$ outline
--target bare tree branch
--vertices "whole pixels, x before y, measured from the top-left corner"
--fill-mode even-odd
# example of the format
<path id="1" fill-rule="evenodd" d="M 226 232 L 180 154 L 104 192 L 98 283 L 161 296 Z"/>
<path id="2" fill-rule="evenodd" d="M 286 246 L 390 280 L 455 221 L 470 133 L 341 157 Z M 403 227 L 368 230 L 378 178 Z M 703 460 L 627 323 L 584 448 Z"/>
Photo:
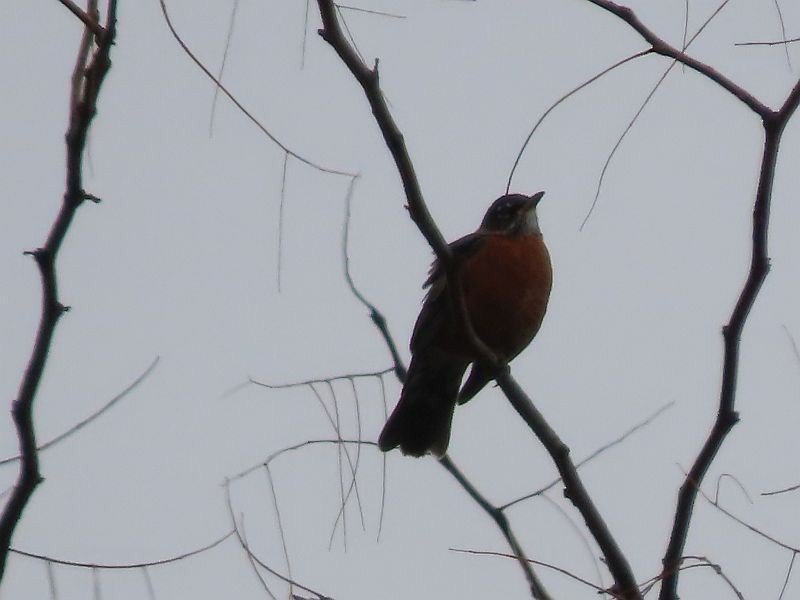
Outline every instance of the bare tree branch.
<path id="1" fill-rule="evenodd" d="M 800 102 L 800 81 L 793 89 L 779 111 L 774 111 L 758 100 L 751 94 L 711 67 L 672 47 L 641 22 L 631 9 L 607 0 L 587 0 L 593 4 L 622 19 L 651 45 L 654 52 L 670 57 L 697 71 L 729 92 L 761 117 L 765 132 L 764 145 L 753 215 L 752 234 L 752 253 L 749 272 L 729 321 L 723 329 L 724 347 L 724 361 L 718 415 L 705 443 L 680 489 L 671 536 L 663 561 L 664 580 L 660 592 L 659 600 L 678 600 L 677 589 L 680 563 L 699 486 L 725 438 L 738 420 L 738 415 L 734 409 L 738 368 L 740 339 L 746 320 L 769 270 L 767 239 L 772 188 L 780 140 L 785 127 Z"/>
<path id="2" fill-rule="evenodd" d="M 580 512 L 589 530 L 602 551 L 615 582 L 615 593 L 626 599 L 641 598 L 631 567 L 601 516 L 578 474 L 575 466 L 570 457 L 570 450 L 550 426 L 526 394 L 512 377 L 505 373 L 497 377 L 498 384 L 504 392 L 514 408 L 545 447 L 557 468 L 565 486 L 564 494 Z"/>
<path id="3" fill-rule="evenodd" d="M 629 7 L 617 4 L 608 0 L 586 0 L 591 3 L 618 17 L 639 33 L 644 40 L 651 45 L 653 52 L 671 58 L 704 75 L 735 96 L 763 119 L 769 117 L 771 110 L 751 94 L 710 66 L 688 55 L 669 44 L 641 22 L 637 15 Z"/>
<path id="4" fill-rule="evenodd" d="M 718 414 L 710 433 L 680 489 L 671 536 L 663 561 L 664 570 L 667 574 L 661 587 L 660 600 L 676 600 L 679 572 L 677 568 L 683 551 L 699 486 L 727 435 L 739 420 L 738 413 L 734 410 L 737 384 L 740 338 L 751 309 L 769 271 L 768 242 L 769 213 L 776 164 L 781 136 L 800 99 L 800 81 L 792 91 L 783 107 L 777 113 L 769 112 L 769 117 L 764 119 L 765 139 L 752 222 L 752 253 L 748 275 L 727 325 L 723 328 L 724 348 L 723 370 Z"/>
<path id="5" fill-rule="evenodd" d="M 453 476 L 475 501 L 495 522 L 511 548 L 527 579 L 533 598 L 544 600 L 551 598 L 531 567 L 529 561 L 511 529 L 507 518 L 501 509 L 496 507 L 486 500 L 460 471 L 446 454 L 439 461 Z"/>
<path id="6" fill-rule="evenodd" d="M 56 258 L 77 210 L 87 198 L 82 182 L 82 160 L 89 128 L 97 110 L 97 102 L 101 86 L 111 65 L 109 55 L 116 35 L 116 0 L 108 0 L 105 28 L 100 35 L 86 28 L 75 68 L 82 74 L 80 85 L 73 85 L 69 122 L 66 138 L 66 189 L 61 206 L 43 247 L 30 252 L 38 266 L 42 283 L 42 304 L 40 321 L 32 352 L 11 410 L 19 441 L 21 458 L 18 478 L 0 517 L 0 581 L 3 576 L 13 534 L 25 508 L 41 479 L 33 418 L 33 404 L 44 370 L 57 323 L 67 309 L 59 300 L 56 267 Z M 83 49 L 90 47 L 86 40 L 93 35 L 96 48 L 90 57 Z M 95 4 L 89 4 L 89 13 L 96 13 Z"/>

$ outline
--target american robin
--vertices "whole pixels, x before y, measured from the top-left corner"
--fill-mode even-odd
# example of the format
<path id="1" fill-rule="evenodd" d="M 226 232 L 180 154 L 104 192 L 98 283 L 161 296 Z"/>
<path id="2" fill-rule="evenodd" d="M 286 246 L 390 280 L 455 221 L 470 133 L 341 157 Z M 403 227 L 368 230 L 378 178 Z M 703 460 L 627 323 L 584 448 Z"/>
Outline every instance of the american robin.
<path id="1" fill-rule="evenodd" d="M 550 258 L 539 227 L 536 207 L 545 192 L 539 192 L 531 196 L 516 194 L 504 195 L 493 202 L 477 231 L 448 244 L 460 275 L 464 300 L 470 321 L 477 336 L 502 359 L 510 361 L 524 349 L 538 332 L 547 307 L 552 281 Z M 379 448 L 385 452 L 398 446 L 405 455 L 422 456 L 429 452 L 441 458 L 447 450 L 455 405 L 471 400 L 493 377 L 489 370 L 475 362 L 463 387 L 459 390 L 465 370 L 475 359 L 452 306 L 444 271 L 435 260 L 424 286 L 429 289 L 413 331 L 410 344 L 412 357 L 400 399 L 379 437 Z"/>

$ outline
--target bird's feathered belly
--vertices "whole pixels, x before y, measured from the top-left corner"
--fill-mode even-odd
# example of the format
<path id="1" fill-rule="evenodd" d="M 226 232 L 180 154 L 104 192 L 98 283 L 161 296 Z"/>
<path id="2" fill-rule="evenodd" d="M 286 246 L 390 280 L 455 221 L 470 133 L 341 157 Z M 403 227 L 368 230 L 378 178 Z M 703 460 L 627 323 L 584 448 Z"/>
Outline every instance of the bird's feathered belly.
<path id="1" fill-rule="evenodd" d="M 462 274 L 465 302 L 473 326 L 478 337 L 492 349 L 507 359 L 511 359 L 524 349 L 538 331 L 546 311 L 552 282 L 552 271 L 549 255 L 541 235 L 530 235 L 520 239 L 512 239 L 502 236 L 489 236 L 483 248 L 465 263 Z"/>

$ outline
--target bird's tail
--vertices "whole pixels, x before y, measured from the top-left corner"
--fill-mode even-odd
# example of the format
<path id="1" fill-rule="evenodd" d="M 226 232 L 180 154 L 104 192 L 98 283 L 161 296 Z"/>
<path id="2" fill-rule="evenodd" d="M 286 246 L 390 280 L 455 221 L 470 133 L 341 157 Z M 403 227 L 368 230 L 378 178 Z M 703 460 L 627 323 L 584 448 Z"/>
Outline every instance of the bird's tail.
<path id="1" fill-rule="evenodd" d="M 382 430 L 379 440 L 379 446 L 382 451 L 387 451 L 399 446 L 403 454 L 420 457 L 429 452 L 440 458 L 445 454 L 449 443 L 451 424 L 459 388 L 467 363 L 453 360 L 452 356 L 438 356 L 429 352 L 426 356 L 414 356 L 409 367 L 407 377 L 398 403 Z"/>

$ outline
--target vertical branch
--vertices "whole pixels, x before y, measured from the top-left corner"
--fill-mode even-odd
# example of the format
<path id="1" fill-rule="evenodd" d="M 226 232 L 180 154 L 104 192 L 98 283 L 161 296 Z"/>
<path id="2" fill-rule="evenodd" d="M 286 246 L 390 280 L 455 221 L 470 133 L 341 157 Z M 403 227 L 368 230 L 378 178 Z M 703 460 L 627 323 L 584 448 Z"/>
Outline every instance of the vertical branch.
<path id="1" fill-rule="evenodd" d="M 794 86 L 780 110 L 774 111 L 750 93 L 708 65 L 669 45 L 644 24 L 631 9 L 608 0 L 587 0 L 593 4 L 623 20 L 651 46 L 652 51 L 680 62 L 694 70 L 727 91 L 759 116 L 765 131 L 764 146 L 752 219 L 752 251 L 749 271 L 728 323 L 723 327 L 724 359 L 718 413 L 711 430 L 680 490 L 671 535 L 663 561 L 663 582 L 658 600 L 676 600 L 681 561 L 695 501 L 702 481 L 727 435 L 739 419 L 735 406 L 739 358 L 740 338 L 751 309 L 770 268 L 768 253 L 768 233 L 771 196 L 780 141 L 785 127 L 800 103 L 800 81 Z"/>
<path id="2" fill-rule="evenodd" d="M 70 118 L 66 138 L 66 188 L 62 204 L 44 245 L 36 250 L 28 252 L 35 260 L 39 269 L 42 285 L 42 298 L 41 315 L 33 349 L 22 379 L 17 398 L 13 401 L 11 410 L 19 442 L 21 461 L 17 480 L 0 518 L 0 581 L 4 573 L 12 536 L 22 514 L 41 478 L 33 419 L 33 404 L 44 369 L 55 329 L 60 317 L 69 309 L 59 301 L 55 260 L 77 210 L 86 199 L 97 200 L 84 192 L 82 185 L 82 159 L 91 122 L 96 113 L 99 90 L 111 65 L 109 56 L 116 32 L 116 0 L 108 0 L 106 25 L 97 33 L 96 2 L 91 2 L 86 15 L 94 25 L 86 27 L 84 41 L 78 54 L 70 102 Z M 91 56 L 89 52 L 92 36 L 96 47 Z"/>
<path id="3" fill-rule="evenodd" d="M 673 527 L 663 562 L 665 576 L 658 600 L 674 600 L 678 598 L 677 589 L 680 563 L 699 487 L 704 477 L 727 435 L 739 420 L 735 405 L 739 360 L 740 340 L 747 318 L 770 268 L 768 253 L 768 233 L 771 198 L 780 140 L 786 125 L 800 102 L 800 82 L 798 82 L 781 110 L 777 112 L 771 112 L 763 120 L 765 134 L 764 145 L 752 222 L 752 253 L 748 275 L 734 308 L 729 321 L 723 328 L 724 350 L 723 369 L 718 414 L 710 433 L 680 489 Z"/>

